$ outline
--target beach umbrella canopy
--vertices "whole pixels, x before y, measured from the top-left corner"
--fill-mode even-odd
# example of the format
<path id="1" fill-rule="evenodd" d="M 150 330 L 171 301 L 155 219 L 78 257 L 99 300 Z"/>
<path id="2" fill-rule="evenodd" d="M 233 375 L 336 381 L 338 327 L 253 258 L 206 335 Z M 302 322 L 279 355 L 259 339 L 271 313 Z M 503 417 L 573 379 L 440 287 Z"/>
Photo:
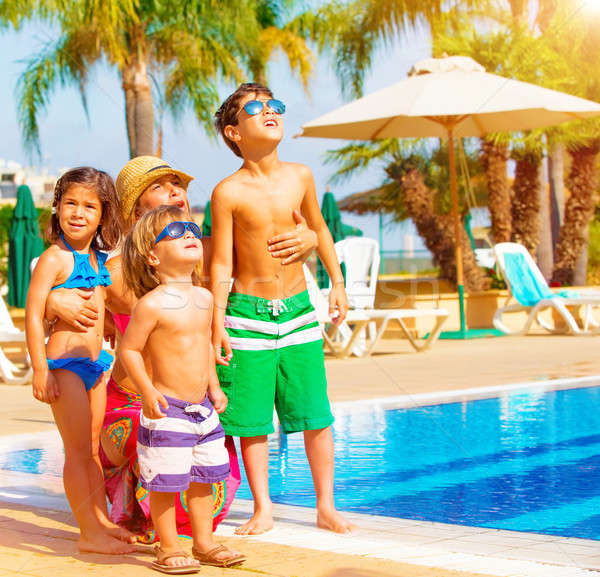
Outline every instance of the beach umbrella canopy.
<path id="1" fill-rule="evenodd" d="M 323 218 L 332 236 L 334 243 L 344 239 L 346 235 L 341 219 L 341 215 L 334 196 L 330 191 L 326 191 L 323 197 L 321 208 Z M 317 261 L 317 281 L 320 288 L 326 288 L 329 284 L 327 272 L 319 258 Z"/>
<path id="2" fill-rule="evenodd" d="M 323 197 L 321 208 L 322 214 L 332 236 L 334 243 L 344 239 L 346 235 L 342 224 L 341 215 L 333 193 L 326 191 Z"/>
<path id="3" fill-rule="evenodd" d="M 363 231 L 356 227 L 343 223 L 341 217 L 337 202 L 333 194 L 329 190 L 324 194 L 322 202 L 321 210 L 324 220 L 328 227 L 333 239 L 334 243 L 344 239 L 349 236 L 363 236 Z M 317 261 L 317 281 L 320 288 L 326 288 L 329 283 L 326 271 L 319 258 Z M 345 269 L 342 265 L 342 273 Z"/>
<path id="4" fill-rule="evenodd" d="M 363 231 L 357 227 L 343 223 L 342 224 L 342 228 L 344 235 L 345 238 L 351 236 L 363 236 Z"/>
<path id="5" fill-rule="evenodd" d="M 460 307 L 461 333 L 465 333 L 464 294 L 461 245 L 459 241 L 461 225 L 458 204 L 454 143 L 454 137 L 473 136 L 480 137 L 493 132 L 519 131 L 550 126 L 576 119 L 585 119 L 600 115 L 600 104 L 553 90 L 487 73 L 483 67 L 468 57 L 456 56 L 436 59 L 428 59 L 415 65 L 406 79 L 341 107 L 303 125 L 300 136 L 362 140 L 385 138 L 428 137 L 448 138 L 449 144 L 450 181 L 455 240 L 457 280 Z"/>
<path id="6" fill-rule="evenodd" d="M 31 276 L 30 267 L 31 261 L 42 253 L 44 249 L 43 241 L 40 236 L 37 218 L 37 211 L 34 205 L 30 189 L 25 185 L 20 185 L 17 191 L 17 201 L 14 211 L 9 234 L 8 283 L 9 287 L 8 294 L 8 305 L 24 308 Z"/>
<path id="7" fill-rule="evenodd" d="M 205 207 L 204 218 L 202 225 L 202 233 L 203 237 L 210 237 L 211 235 L 212 224 L 211 217 L 211 211 L 210 200 L 207 202 Z"/>

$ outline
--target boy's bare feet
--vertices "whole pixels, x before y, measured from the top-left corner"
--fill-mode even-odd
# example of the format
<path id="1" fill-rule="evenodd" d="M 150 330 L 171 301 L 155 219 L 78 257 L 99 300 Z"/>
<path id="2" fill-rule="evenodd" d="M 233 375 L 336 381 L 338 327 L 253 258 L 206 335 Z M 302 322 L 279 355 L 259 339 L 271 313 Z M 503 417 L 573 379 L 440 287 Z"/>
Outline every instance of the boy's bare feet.
<path id="1" fill-rule="evenodd" d="M 91 553 L 99 553 L 112 555 L 116 555 L 130 553 L 136 551 L 136 547 L 130 543 L 126 543 L 116 538 L 103 533 L 86 536 L 81 536 L 78 542 L 78 548 L 80 552 Z"/>
<path id="2" fill-rule="evenodd" d="M 242 525 L 236 528 L 234 532 L 239 535 L 256 535 L 261 534 L 273 528 L 273 524 L 272 508 L 267 509 L 260 509 L 256 510 L 252 518 Z"/>
<path id="3" fill-rule="evenodd" d="M 347 520 L 335 509 L 322 509 L 317 511 L 317 526 L 320 528 L 332 531 L 338 533 L 348 533 L 357 528 Z"/>

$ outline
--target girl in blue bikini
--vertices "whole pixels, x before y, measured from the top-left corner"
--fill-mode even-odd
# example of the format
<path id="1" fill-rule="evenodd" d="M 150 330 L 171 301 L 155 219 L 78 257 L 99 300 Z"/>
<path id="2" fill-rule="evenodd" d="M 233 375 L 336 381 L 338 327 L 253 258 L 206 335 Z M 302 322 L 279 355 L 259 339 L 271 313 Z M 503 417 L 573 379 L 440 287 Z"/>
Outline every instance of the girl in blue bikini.
<path id="1" fill-rule="evenodd" d="M 115 248 L 121 235 L 114 183 L 108 174 L 90 167 L 82 167 L 69 170 L 56 183 L 51 219 L 47 232 L 48 240 L 53 243 L 41 256 L 33 272 L 26 302 L 26 322 L 27 344 L 33 367 L 33 394 L 36 399 L 50 404 L 64 445 L 65 459 L 63 478 L 66 496 L 80 529 L 79 551 L 119 554 L 133 551 L 133 535 L 109 521 L 105 497 L 104 479 L 98 456 L 99 436 L 103 420 L 106 395 L 104 372 L 110 368 L 112 356 L 102 349 L 104 317 L 104 288 L 112 282 L 105 266 L 106 252 Z M 59 287 L 89 290 L 99 313 L 94 325 L 79 332 L 63 321 L 45 318 L 46 299 L 51 291 Z M 45 320 L 51 324 L 50 337 L 45 345 Z"/>

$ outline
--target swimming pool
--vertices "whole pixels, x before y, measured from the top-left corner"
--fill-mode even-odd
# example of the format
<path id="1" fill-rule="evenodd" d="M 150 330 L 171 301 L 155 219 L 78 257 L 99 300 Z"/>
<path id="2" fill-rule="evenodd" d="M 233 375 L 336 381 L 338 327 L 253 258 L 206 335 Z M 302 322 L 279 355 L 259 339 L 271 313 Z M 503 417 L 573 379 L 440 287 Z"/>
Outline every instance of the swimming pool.
<path id="1" fill-rule="evenodd" d="M 496 398 L 403 409 L 337 410 L 334 428 L 336 455 L 336 504 L 342 510 L 404 518 L 596 539 L 600 539 L 600 386 L 575 389 L 513 393 Z M 274 502 L 314 507 L 314 492 L 304 452 L 302 434 L 287 437 L 274 435 L 270 446 L 270 489 Z M 0 456 L 0 469 L 47 475 L 61 475 L 56 457 L 48 454 L 49 448 L 8 451 Z M 252 498 L 244 482 L 238 493 L 239 498 Z"/>

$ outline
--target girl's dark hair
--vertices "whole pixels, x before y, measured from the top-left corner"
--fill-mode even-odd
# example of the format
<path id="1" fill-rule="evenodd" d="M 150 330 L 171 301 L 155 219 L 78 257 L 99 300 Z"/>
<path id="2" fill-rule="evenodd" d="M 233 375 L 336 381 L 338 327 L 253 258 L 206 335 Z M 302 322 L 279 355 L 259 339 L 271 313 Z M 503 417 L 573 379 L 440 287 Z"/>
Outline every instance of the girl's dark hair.
<path id="1" fill-rule="evenodd" d="M 238 157 L 242 157 L 241 151 L 235 142 L 231 141 L 225 136 L 224 131 L 225 127 L 229 125 L 236 126 L 238 123 L 238 115 L 241 109 L 240 104 L 241 100 L 249 94 L 253 94 L 267 96 L 273 99 L 273 93 L 269 88 L 261 84 L 255 83 L 244 83 L 239 86 L 222 104 L 215 114 L 215 119 L 214 123 L 215 127 L 227 145 Z"/>
<path id="2" fill-rule="evenodd" d="M 73 185 L 79 185 L 94 190 L 98 195 L 102 208 L 102 217 L 96 233 L 92 240 L 91 247 L 96 250 L 114 250 L 120 241 L 122 229 L 115 185 L 113 180 L 106 172 L 90 167 L 77 167 L 66 172 L 56 182 L 52 207 L 52 215 L 45 233 L 46 240 L 51 243 L 57 241 L 60 237 L 61 232 L 58 214 L 58 206 L 64 193 Z"/>

